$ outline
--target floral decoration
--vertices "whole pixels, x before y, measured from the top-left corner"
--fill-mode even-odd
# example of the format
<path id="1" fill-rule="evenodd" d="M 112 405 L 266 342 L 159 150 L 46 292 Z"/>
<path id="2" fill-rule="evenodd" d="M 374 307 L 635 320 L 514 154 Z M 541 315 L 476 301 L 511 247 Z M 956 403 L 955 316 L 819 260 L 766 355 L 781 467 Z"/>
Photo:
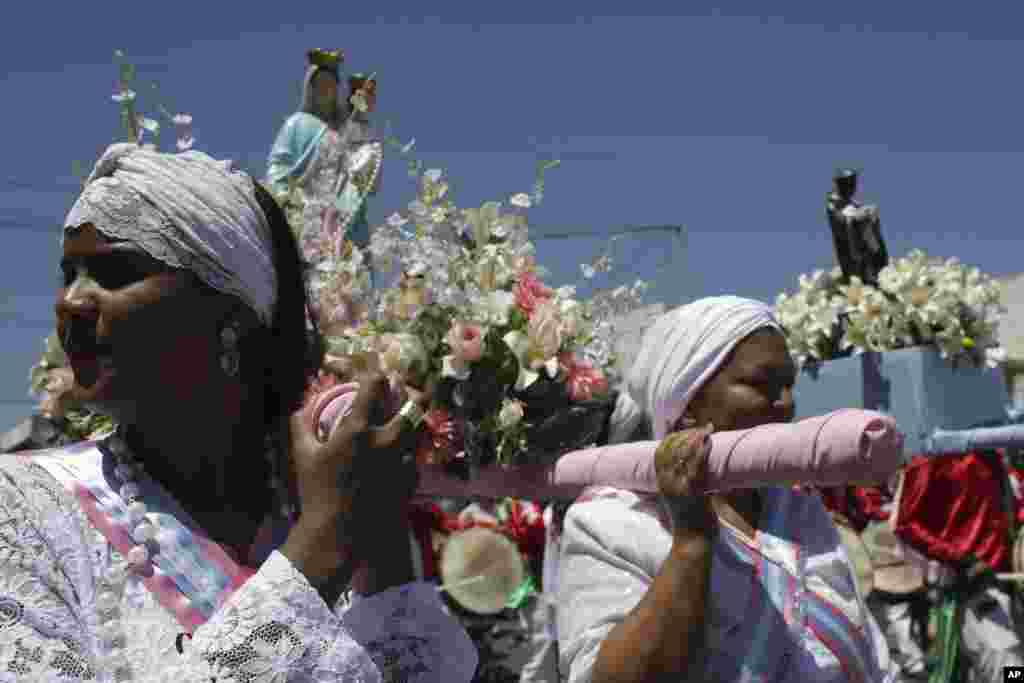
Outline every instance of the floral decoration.
<path id="1" fill-rule="evenodd" d="M 996 367 L 1006 361 L 1006 353 L 998 341 L 999 316 L 1007 310 L 1002 306 L 1000 285 L 989 276 L 952 258 L 945 260 L 930 258 L 922 251 L 914 250 L 905 257 L 892 262 L 880 272 L 878 287 L 863 283 L 856 275 L 843 284 L 839 268 L 800 276 L 798 291 L 778 295 L 776 311 L 787 335 L 792 352 L 800 364 L 820 363 L 848 353 L 879 352 L 930 344 L 952 363 L 967 362 L 976 366 Z"/>

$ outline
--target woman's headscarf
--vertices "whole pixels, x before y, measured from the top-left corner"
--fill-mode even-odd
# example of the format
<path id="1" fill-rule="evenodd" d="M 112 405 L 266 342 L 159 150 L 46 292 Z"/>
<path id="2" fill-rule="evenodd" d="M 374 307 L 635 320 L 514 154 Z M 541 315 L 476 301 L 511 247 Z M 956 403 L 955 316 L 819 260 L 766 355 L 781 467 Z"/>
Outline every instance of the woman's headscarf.
<path id="1" fill-rule="evenodd" d="M 628 375 L 627 384 L 628 393 L 622 393 L 611 419 L 611 443 L 620 443 L 628 440 L 643 418 L 650 419 L 654 438 L 660 440 L 670 433 L 694 396 L 714 375 L 738 343 L 757 330 L 764 328 L 782 329 L 771 308 L 762 302 L 730 296 L 701 299 L 671 311 L 660 317 L 644 334 L 639 353 Z"/>
<path id="2" fill-rule="evenodd" d="M 65 233 L 90 222 L 104 236 L 139 250 L 173 268 L 188 269 L 215 290 L 238 297 L 257 313 L 262 323 L 270 327 L 277 301 L 277 278 L 274 266 L 271 232 L 267 219 L 256 199 L 254 181 L 246 174 L 233 169 L 231 161 L 218 161 L 198 151 L 177 154 L 164 154 L 131 144 L 117 144 L 110 147 L 96 164 L 83 192 L 65 219 Z"/>

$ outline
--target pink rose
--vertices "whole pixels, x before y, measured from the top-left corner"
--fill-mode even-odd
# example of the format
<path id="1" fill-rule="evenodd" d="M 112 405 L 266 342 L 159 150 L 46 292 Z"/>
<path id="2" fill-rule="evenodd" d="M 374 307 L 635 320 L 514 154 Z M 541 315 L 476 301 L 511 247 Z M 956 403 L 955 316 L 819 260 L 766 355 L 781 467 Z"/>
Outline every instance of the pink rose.
<path id="1" fill-rule="evenodd" d="M 592 400 L 596 396 L 600 396 L 606 394 L 609 388 L 608 382 L 602 371 L 594 367 L 585 361 L 579 360 L 572 354 L 567 354 L 560 355 L 559 360 L 561 368 L 566 374 L 566 383 L 569 390 L 570 399 L 575 402 Z"/>
<path id="2" fill-rule="evenodd" d="M 461 448 L 461 434 L 457 424 L 448 411 L 442 408 L 435 408 L 426 413 L 423 421 L 426 429 L 422 430 L 418 439 L 416 459 L 419 464 L 444 464 L 451 460 L 456 450 Z"/>
<path id="3" fill-rule="evenodd" d="M 340 297 L 337 304 L 329 314 L 326 321 L 327 325 L 333 327 L 347 328 L 352 326 L 355 321 L 356 316 L 354 307 L 350 299 L 346 297 Z"/>
<path id="4" fill-rule="evenodd" d="M 532 316 L 538 304 L 551 298 L 554 293 L 551 289 L 544 285 L 534 273 L 526 272 L 521 275 L 515 288 L 514 293 L 516 304 L 528 317 Z"/>
<path id="5" fill-rule="evenodd" d="M 474 324 L 459 322 L 455 322 L 452 326 L 444 340 L 452 350 L 452 355 L 461 364 L 473 363 L 480 360 L 484 351 L 484 340 L 486 332 L 482 326 Z"/>

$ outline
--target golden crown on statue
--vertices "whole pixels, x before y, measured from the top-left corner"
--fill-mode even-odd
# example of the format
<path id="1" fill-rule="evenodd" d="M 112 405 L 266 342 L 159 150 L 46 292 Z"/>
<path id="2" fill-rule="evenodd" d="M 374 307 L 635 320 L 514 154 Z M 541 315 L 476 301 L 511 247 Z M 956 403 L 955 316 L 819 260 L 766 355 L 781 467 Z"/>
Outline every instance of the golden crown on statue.
<path id="1" fill-rule="evenodd" d="M 341 49 L 333 50 L 326 50 L 319 48 L 315 48 L 308 51 L 307 55 L 310 65 L 326 69 L 337 70 L 344 60 L 344 53 Z"/>

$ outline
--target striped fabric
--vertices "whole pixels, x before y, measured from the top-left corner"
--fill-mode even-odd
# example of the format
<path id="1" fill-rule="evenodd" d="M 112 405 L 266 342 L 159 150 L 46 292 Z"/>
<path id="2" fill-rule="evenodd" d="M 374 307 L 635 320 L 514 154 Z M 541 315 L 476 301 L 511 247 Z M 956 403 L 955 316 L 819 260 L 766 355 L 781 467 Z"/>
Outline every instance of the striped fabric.
<path id="1" fill-rule="evenodd" d="M 140 488 L 140 498 L 147 506 L 149 519 L 156 527 L 158 552 L 151 552 L 151 560 L 141 574 L 143 584 L 166 609 L 172 613 L 189 633 L 204 623 L 255 571 L 240 564 L 200 529 L 174 499 L 158 483 L 143 475 L 136 482 Z M 17 456 L 47 470 L 78 500 L 89 520 L 119 554 L 125 557 L 136 544 L 132 538 L 127 506 L 116 490 L 120 482 L 113 474 L 113 459 L 100 442 L 85 442 L 64 448 L 23 453 Z M 257 546 L 269 545 L 277 535 L 266 523 L 258 535 Z M 256 547 L 249 558 L 265 555 L 268 548 Z"/>
<path id="2" fill-rule="evenodd" d="M 714 541 L 707 613 L 703 680 L 720 682 L 773 683 L 871 683 L 892 681 L 894 674 L 884 638 L 860 597 L 839 535 L 818 496 L 784 488 L 763 489 L 762 520 L 752 538 L 722 521 Z M 608 488 L 588 490 L 573 506 L 556 544 L 562 547 L 562 561 L 558 576 L 559 624 L 555 635 L 559 642 L 561 673 L 572 683 L 588 682 L 601 640 L 636 606 L 665 562 L 671 547 L 671 524 L 658 498 Z"/>

